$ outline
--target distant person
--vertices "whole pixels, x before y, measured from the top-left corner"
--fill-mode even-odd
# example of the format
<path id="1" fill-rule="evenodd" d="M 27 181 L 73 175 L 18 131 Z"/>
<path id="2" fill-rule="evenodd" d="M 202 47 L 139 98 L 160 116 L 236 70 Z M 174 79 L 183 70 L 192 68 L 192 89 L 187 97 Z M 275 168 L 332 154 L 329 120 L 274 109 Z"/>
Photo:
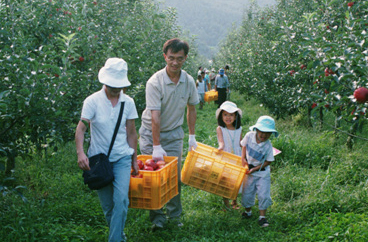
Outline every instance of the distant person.
<path id="1" fill-rule="evenodd" d="M 220 107 L 222 103 L 226 101 L 228 89 L 229 83 L 226 75 L 225 74 L 224 69 L 220 69 L 218 74 L 215 79 L 215 90 L 218 91 L 218 100 L 217 105 L 218 103 L 218 108 Z"/>
<path id="2" fill-rule="evenodd" d="M 139 140 L 140 150 L 142 154 L 150 155 L 151 153 L 154 160 L 162 160 L 165 155 L 178 157 L 178 188 L 179 194 L 170 200 L 166 205 L 166 215 L 163 209 L 155 210 L 151 210 L 149 216 L 152 223 L 152 230 L 162 229 L 166 224 L 168 219 L 179 227 L 183 226 L 181 219 L 182 207 L 180 198 L 181 194 L 181 161 L 183 149 L 183 144 L 184 132 L 182 126 L 184 120 L 185 110 L 187 107 L 187 121 L 189 133 L 189 137 L 188 146 L 189 150 L 198 147 L 195 138 L 196 106 L 199 102 L 198 94 L 194 78 L 181 69 L 187 58 L 189 50 L 189 46 L 187 42 L 175 38 L 166 41 L 163 47 L 163 56 L 167 64 L 166 67 L 153 74 L 146 84 L 146 107 L 142 115 L 142 123 L 139 132 L 140 136 Z"/>
<path id="3" fill-rule="evenodd" d="M 211 90 L 211 85 L 209 75 L 209 70 L 205 68 L 204 72 L 205 72 L 204 78 L 206 86 L 206 92 L 210 90 Z"/>
<path id="4" fill-rule="evenodd" d="M 275 128 L 275 123 L 274 119 L 268 116 L 260 116 L 255 125 L 250 127 L 249 131 L 241 141 L 242 149 L 242 162 L 243 166 L 249 166 L 248 174 L 243 185 L 242 196 L 242 205 L 246 208 L 242 215 L 243 218 L 249 218 L 252 216 L 251 207 L 255 205 L 255 197 L 258 196 L 258 203 L 260 214 L 258 222 L 261 227 L 266 227 L 270 225 L 266 218 L 266 212 L 268 207 L 272 205 L 272 201 L 270 193 L 271 185 L 270 167 L 269 166 L 274 160 L 273 150 L 271 142 L 268 140 L 273 133 L 277 138 L 278 134 Z"/>
<path id="5" fill-rule="evenodd" d="M 213 68 L 212 68 L 209 75 L 210 83 L 211 88 L 214 89 L 215 85 L 215 80 L 217 73 L 216 75 L 216 70 Z"/>
<path id="6" fill-rule="evenodd" d="M 201 72 L 201 76 L 204 83 L 205 88 L 205 92 L 207 92 L 210 85 L 206 78 L 205 77 L 205 72 L 203 69 Z"/>
<path id="7" fill-rule="evenodd" d="M 197 75 L 200 75 L 203 69 L 203 67 L 201 66 L 199 66 Z"/>
<path id="8" fill-rule="evenodd" d="M 203 109 L 204 102 L 205 88 L 205 83 L 202 79 L 202 75 L 198 75 L 197 79 L 196 84 L 197 89 L 200 103 L 200 105 L 199 109 Z"/>
<path id="9" fill-rule="evenodd" d="M 216 111 L 216 117 L 218 125 L 217 130 L 216 128 L 218 143 L 218 151 L 225 151 L 236 155 L 241 156 L 242 149 L 240 143 L 242 137 L 242 133 L 241 120 L 242 112 L 235 103 L 229 101 L 225 101 Z M 237 199 L 234 199 L 231 204 L 233 209 L 239 209 L 237 202 Z M 226 208 L 230 208 L 229 199 L 223 197 L 224 204 Z"/>
<path id="10" fill-rule="evenodd" d="M 225 72 L 226 77 L 227 76 L 229 83 L 229 85 L 227 95 L 227 100 L 230 100 L 230 95 L 231 91 L 230 87 L 231 83 L 231 80 L 229 76 L 230 72 L 230 65 L 226 64 L 224 68 Z"/>
<path id="11" fill-rule="evenodd" d="M 124 229 L 128 211 L 129 198 L 128 197 L 131 169 L 133 168 L 132 175 L 137 175 L 139 171 L 137 163 L 137 137 L 135 125 L 135 120 L 138 116 L 134 100 L 130 97 L 123 93 L 123 89 L 131 85 L 127 76 L 128 67 L 126 62 L 120 58 L 109 58 L 99 72 L 98 75 L 99 82 L 103 84 L 102 89 L 92 94 L 84 100 L 81 117 L 76 130 L 75 138 L 78 160 L 78 166 L 83 170 L 90 170 L 89 161 L 89 157 L 102 153 L 107 155 L 119 114 L 121 105 L 124 103 L 124 108 L 120 126 L 112 149 L 109 158 L 113 169 L 114 179 L 112 183 L 98 190 L 97 191 L 102 209 L 109 228 L 108 242 L 126 241 Z M 88 158 L 83 147 L 85 132 L 90 125 L 91 139 L 88 150 Z"/>

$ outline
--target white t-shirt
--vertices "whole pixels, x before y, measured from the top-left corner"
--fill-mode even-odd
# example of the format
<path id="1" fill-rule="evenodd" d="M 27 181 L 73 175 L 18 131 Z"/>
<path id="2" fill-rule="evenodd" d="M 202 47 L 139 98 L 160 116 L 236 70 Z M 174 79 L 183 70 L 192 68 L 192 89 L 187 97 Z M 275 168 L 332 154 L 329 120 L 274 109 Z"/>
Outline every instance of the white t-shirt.
<path id="1" fill-rule="evenodd" d="M 258 143 L 256 141 L 256 131 L 249 131 L 241 141 L 241 145 L 246 147 L 246 158 L 248 163 L 257 166 L 261 164 L 265 161 L 271 162 L 274 161 L 274 158 L 272 146 L 271 142 L 268 140 L 264 142 Z M 270 174 L 270 168 L 271 167 L 267 166 L 264 171 L 258 171 L 251 174 L 251 175 L 255 176 L 264 177 Z"/>
<path id="2" fill-rule="evenodd" d="M 236 155 L 241 156 L 241 151 L 242 149 L 239 142 L 241 137 L 242 127 L 239 128 L 235 130 L 230 130 L 224 127 L 219 126 L 221 129 L 225 146 L 224 147 L 224 151 L 235 154 Z"/>
<path id="3" fill-rule="evenodd" d="M 81 117 L 90 120 L 91 126 L 90 128 L 91 132 L 91 139 L 90 146 L 88 150 L 88 157 L 101 153 L 103 153 L 107 155 L 114 131 L 120 110 L 121 102 L 125 102 L 125 104 L 121 122 L 109 159 L 112 162 L 116 161 L 123 157 L 134 153 L 134 149 L 130 147 L 127 141 L 126 126 L 126 120 L 137 119 L 138 116 L 135 104 L 133 99 L 126 95 L 121 91 L 118 104 L 113 107 L 110 100 L 107 97 L 104 88 L 99 91 L 94 93 L 86 98 L 83 105 Z"/>
<path id="4" fill-rule="evenodd" d="M 205 92 L 205 83 L 206 82 L 202 81 L 201 82 L 197 80 L 197 84 L 198 84 L 197 88 L 198 94 L 204 94 Z"/>
<path id="5" fill-rule="evenodd" d="M 180 78 L 177 84 L 172 82 L 166 71 L 166 67 L 156 73 L 146 82 L 146 108 L 142 114 L 142 126 L 149 130 L 152 130 L 152 123 L 151 110 L 156 110 L 160 111 L 161 123 L 160 131 L 163 132 L 170 131 L 182 125 L 184 121 L 185 108 L 189 105 L 197 105 L 199 101 L 198 93 L 196 89 L 196 85 L 194 79 L 183 70 L 181 70 Z"/>

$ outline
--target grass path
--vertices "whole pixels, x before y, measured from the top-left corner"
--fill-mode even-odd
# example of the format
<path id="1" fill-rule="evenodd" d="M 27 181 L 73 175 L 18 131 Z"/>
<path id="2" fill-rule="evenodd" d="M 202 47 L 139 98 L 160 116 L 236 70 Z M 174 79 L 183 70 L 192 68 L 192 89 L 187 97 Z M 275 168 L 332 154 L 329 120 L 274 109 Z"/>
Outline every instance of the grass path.
<path id="1" fill-rule="evenodd" d="M 241 210 L 225 211 L 221 197 L 184 185 L 182 186 L 183 222 L 185 227 L 179 228 L 171 224 L 164 230 L 151 233 L 147 210 L 129 209 L 125 232 L 132 242 L 159 242 L 178 241 L 182 242 L 245 241 L 368 241 L 368 172 L 367 141 L 357 140 L 353 151 L 346 150 L 344 136 L 337 139 L 331 130 L 305 127 L 305 117 L 299 116 L 282 120 L 276 120 L 276 127 L 280 134 L 279 139 L 272 138 L 273 146 L 283 151 L 272 165 L 272 194 L 273 204 L 268 210 L 269 228 L 260 228 L 257 223 L 258 209 L 253 207 L 254 218 L 247 220 L 241 220 Z M 18 158 L 15 172 L 16 184 L 25 186 L 21 191 L 28 200 L 25 204 L 15 192 L 9 192 L 0 198 L 0 224 L 3 228 L 0 232 L 0 241 L 88 241 L 93 242 L 106 241 L 108 230 L 95 192 L 90 191 L 82 182 L 81 171 L 77 168 L 74 141 L 59 148 L 59 153 L 49 157 L 47 162 L 43 157 Z M 196 141 L 217 147 L 215 111 L 218 107 L 211 102 L 197 112 Z M 231 98 L 243 111 L 242 124 L 244 135 L 248 128 L 255 123 L 258 117 L 269 113 L 260 105 L 252 101 L 245 101 L 244 97 L 233 91 Z M 187 151 L 188 132 L 185 124 L 186 136 L 184 142 L 184 161 Z M 367 130 L 363 130 L 362 136 L 367 136 Z"/>

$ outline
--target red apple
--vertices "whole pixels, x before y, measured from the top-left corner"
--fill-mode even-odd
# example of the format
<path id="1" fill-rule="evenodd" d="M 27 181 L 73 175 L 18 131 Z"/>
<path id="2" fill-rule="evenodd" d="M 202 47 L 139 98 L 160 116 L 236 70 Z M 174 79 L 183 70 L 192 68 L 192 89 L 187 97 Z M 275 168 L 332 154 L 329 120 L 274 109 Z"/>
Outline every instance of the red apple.
<path id="1" fill-rule="evenodd" d="M 354 2 L 350 2 L 346 5 L 348 5 L 348 7 L 352 7 L 354 4 Z"/>
<path id="2" fill-rule="evenodd" d="M 324 71 L 325 73 L 325 75 L 326 77 L 330 75 L 330 73 L 328 67 L 326 67 Z"/>
<path id="3" fill-rule="evenodd" d="M 313 103 L 311 107 L 312 107 L 312 109 L 318 106 L 317 105 L 316 103 Z"/>
<path id="4" fill-rule="evenodd" d="M 363 103 L 367 101 L 368 101 L 368 89 L 364 87 L 361 87 L 357 89 L 354 92 L 354 96 L 356 99 L 358 103 Z"/>
<path id="5" fill-rule="evenodd" d="M 154 171 L 153 167 L 146 165 L 144 165 L 144 170 L 147 171 Z"/>
<path id="6" fill-rule="evenodd" d="M 306 69 L 307 67 L 307 66 L 303 64 L 299 67 L 302 69 Z"/>
<path id="7" fill-rule="evenodd" d="M 156 162 L 157 166 L 161 166 L 159 165 L 164 166 L 166 165 L 165 161 L 161 160 L 160 160 Z"/>
<path id="8" fill-rule="evenodd" d="M 154 170 L 158 167 L 157 166 L 156 162 L 152 159 L 148 159 L 147 161 L 146 159 L 145 165 L 147 166 L 151 166 Z"/>
<path id="9" fill-rule="evenodd" d="M 79 61 L 82 62 L 84 61 L 84 58 L 83 57 L 79 57 Z"/>
<path id="10" fill-rule="evenodd" d="M 158 165 L 157 169 L 155 170 L 159 170 L 163 168 L 164 168 L 165 165 Z"/>
<path id="11" fill-rule="evenodd" d="M 144 164 L 143 161 L 138 159 L 137 162 L 139 169 L 143 169 L 144 168 Z"/>

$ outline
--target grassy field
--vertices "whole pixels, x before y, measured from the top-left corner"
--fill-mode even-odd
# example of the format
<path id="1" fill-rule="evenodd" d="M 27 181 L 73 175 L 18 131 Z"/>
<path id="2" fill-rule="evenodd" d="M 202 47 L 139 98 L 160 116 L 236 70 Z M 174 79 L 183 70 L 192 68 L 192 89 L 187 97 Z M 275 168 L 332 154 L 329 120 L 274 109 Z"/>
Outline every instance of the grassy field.
<path id="1" fill-rule="evenodd" d="M 276 125 L 280 135 L 278 139 L 272 138 L 273 146 L 283 151 L 272 165 L 272 192 L 273 204 L 268 210 L 268 218 L 271 225 L 267 228 L 260 228 L 257 223 L 258 211 L 257 207 L 253 208 L 254 219 L 242 220 L 241 215 L 243 208 L 239 210 L 225 211 L 221 197 L 184 185 L 182 186 L 183 218 L 184 227 L 180 228 L 170 224 L 162 231 L 151 232 L 148 211 L 130 208 L 125 231 L 130 241 L 138 242 L 153 241 L 211 242 L 216 241 L 368 241 L 368 143 L 357 138 L 352 152 L 345 147 L 346 135 L 342 134 L 336 136 L 328 126 L 324 129 L 306 127 L 306 118 L 300 115 L 283 120 L 277 120 Z M 18 158 L 14 178 L 5 182 L 6 188 L 0 201 L 0 224 L 2 228 L 0 234 L 0 241 L 107 241 L 108 231 L 96 193 L 89 190 L 83 183 L 80 170 L 77 166 L 74 142 L 61 146 L 59 152 L 48 157 L 47 161 L 43 156 L 24 159 Z M 217 125 L 215 117 L 216 106 L 211 103 L 205 105 L 203 110 L 198 110 L 196 130 L 196 141 L 216 147 L 217 141 L 215 129 Z M 247 101 L 236 93 L 232 93 L 231 99 L 243 110 L 242 124 L 243 136 L 250 126 L 254 124 L 259 116 L 268 113 L 261 105 L 252 101 Z M 21 196 L 11 188 L 16 186 L 25 186 L 17 188 L 23 195 Z M 184 144 L 184 158 L 187 151 L 187 135 Z M 368 137 L 367 125 L 361 136 Z M 334 123 L 326 117 L 326 122 Z"/>

